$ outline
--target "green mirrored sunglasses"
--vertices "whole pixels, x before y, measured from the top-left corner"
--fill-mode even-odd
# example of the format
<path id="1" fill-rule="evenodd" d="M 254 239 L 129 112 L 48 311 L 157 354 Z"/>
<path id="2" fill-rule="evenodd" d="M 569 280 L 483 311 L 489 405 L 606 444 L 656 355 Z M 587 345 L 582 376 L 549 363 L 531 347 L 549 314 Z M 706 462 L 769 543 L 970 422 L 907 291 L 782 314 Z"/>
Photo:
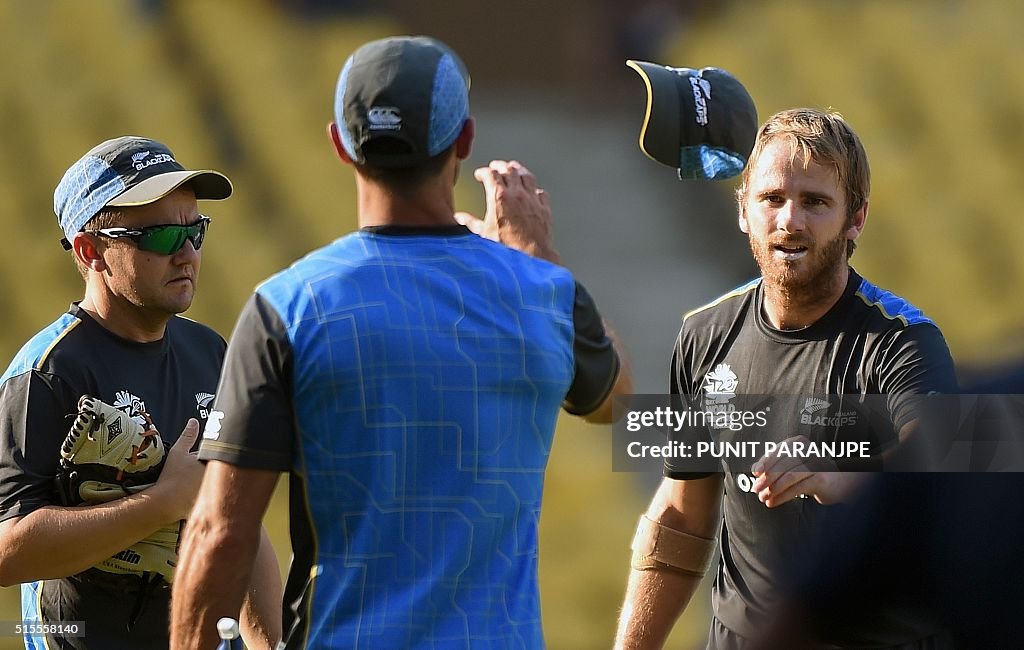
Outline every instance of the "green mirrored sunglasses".
<path id="1" fill-rule="evenodd" d="M 174 254 L 182 248 L 187 240 L 191 240 L 195 249 L 199 250 L 203 244 L 211 218 L 201 215 L 198 220 L 188 225 L 166 224 L 143 227 L 131 229 L 120 227 L 86 231 L 113 239 L 130 238 L 140 250 L 166 255 Z"/>

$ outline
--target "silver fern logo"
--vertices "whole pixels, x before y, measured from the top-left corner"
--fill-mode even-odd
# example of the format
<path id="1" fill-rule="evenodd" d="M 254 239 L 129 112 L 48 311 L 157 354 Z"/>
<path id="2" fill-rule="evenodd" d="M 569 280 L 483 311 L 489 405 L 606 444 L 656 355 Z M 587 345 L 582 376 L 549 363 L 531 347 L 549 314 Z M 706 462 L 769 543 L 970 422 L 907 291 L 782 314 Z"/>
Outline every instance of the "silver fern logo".
<path id="1" fill-rule="evenodd" d="M 832 414 L 825 410 L 833 405 L 830 401 L 821 398 L 807 397 L 803 407 L 799 413 L 799 422 L 804 425 L 833 428 L 856 425 L 858 419 L 857 410 L 844 411 L 840 410 Z M 842 398 L 839 396 L 839 408 L 842 409 Z"/>
<path id="2" fill-rule="evenodd" d="M 133 154 L 132 159 L 132 165 L 135 170 L 140 171 L 151 166 L 166 163 L 176 163 L 175 159 L 170 155 L 166 153 L 159 153 L 152 156 L 150 151 L 146 151 Z"/>
<path id="3" fill-rule="evenodd" d="M 208 419 L 210 407 L 214 399 L 215 395 L 207 392 L 201 392 L 194 395 L 197 402 L 197 409 L 201 420 L 205 420 Z"/>
<path id="4" fill-rule="evenodd" d="M 800 413 L 809 415 L 821 410 L 829 407 L 830 403 L 824 399 L 809 397 Z"/>

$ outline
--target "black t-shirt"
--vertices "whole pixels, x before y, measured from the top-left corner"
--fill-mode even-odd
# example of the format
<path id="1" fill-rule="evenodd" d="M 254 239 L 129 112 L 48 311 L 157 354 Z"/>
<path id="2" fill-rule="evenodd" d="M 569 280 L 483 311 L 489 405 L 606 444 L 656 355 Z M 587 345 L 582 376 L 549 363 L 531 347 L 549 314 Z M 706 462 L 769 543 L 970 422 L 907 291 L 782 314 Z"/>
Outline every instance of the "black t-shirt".
<path id="1" fill-rule="evenodd" d="M 867 282 L 851 269 L 848 285 L 836 305 L 812 326 L 783 332 L 771 326 L 763 315 L 763 288 L 758 279 L 685 316 L 672 358 L 671 391 L 702 407 L 731 400 L 732 396 L 772 395 L 807 396 L 807 410 L 828 409 L 830 400 L 820 396 L 882 395 L 889 419 L 881 428 L 873 422 L 872 435 L 880 444 L 895 441 L 897 432 L 912 419 L 923 395 L 957 392 L 952 360 L 938 327 L 908 302 Z M 713 603 L 717 618 L 727 627 L 742 636 L 756 636 L 765 626 L 778 598 L 779 573 L 798 560 L 819 531 L 826 511 L 843 506 L 823 506 L 810 498 L 798 498 L 771 510 L 761 503 L 751 488 L 755 478 L 748 472 L 726 471 L 721 545 L 722 559 L 714 588 Z M 851 645 L 894 645 L 928 635 L 932 629 L 911 610 L 892 611 L 836 642 Z M 776 440 L 803 434 L 814 440 L 836 435 L 848 419 L 831 417 L 782 422 Z M 689 472 L 668 458 L 664 475 L 676 479 L 693 479 L 709 475 Z M 716 431 L 704 431 L 714 440 Z"/>
<path id="2" fill-rule="evenodd" d="M 136 416 L 144 410 L 151 416 L 167 447 L 174 443 L 190 417 L 204 423 L 212 403 L 226 346 L 223 338 L 209 328 L 180 316 L 169 319 L 163 340 L 143 344 L 125 340 L 106 330 L 74 303 L 69 311 L 26 343 L 3 374 L 0 391 L 0 521 L 27 515 L 39 508 L 57 504 L 54 479 L 58 467 L 60 446 L 70 429 L 80 396 L 86 393 Z M 167 648 L 169 589 L 155 589 L 131 634 L 124 631 L 135 597 L 133 579 L 91 580 L 94 570 L 75 576 L 23 585 L 23 618 L 47 621 L 86 621 L 85 639 L 48 639 L 50 647 L 135 648 Z"/>

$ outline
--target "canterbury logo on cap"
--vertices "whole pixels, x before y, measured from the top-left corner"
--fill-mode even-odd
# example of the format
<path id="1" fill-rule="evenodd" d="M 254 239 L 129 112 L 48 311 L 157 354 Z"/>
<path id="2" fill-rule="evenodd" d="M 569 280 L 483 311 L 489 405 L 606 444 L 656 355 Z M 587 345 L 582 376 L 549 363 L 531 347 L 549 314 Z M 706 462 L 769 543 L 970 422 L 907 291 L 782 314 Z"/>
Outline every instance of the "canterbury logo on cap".
<path id="1" fill-rule="evenodd" d="M 368 113 L 368 121 L 371 129 L 397 130 L 401 128 L 402 119 L 400 114 L 400 110 L 396 107 L 372 107 Z"/>

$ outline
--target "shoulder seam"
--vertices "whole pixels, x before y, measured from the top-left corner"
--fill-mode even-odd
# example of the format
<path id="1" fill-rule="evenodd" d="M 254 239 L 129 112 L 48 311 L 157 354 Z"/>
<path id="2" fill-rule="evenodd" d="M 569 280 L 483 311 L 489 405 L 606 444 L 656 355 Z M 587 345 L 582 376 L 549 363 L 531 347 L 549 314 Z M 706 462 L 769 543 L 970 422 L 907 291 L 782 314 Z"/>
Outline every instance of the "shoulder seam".
<path id="1" fill-rule="evenodd" d="M 56 346 L 73 330 L 82 323 L 81 319 L 76 318 L 61 332 L 56 337 L 44 351 L 31 368 L 37 371 L 41 371 L 44 364 Z"/>
<path id="2" fill-rule="evenodd" d="M 869 307 L 876 308 L 882 316 L 891 321 L 896 320 L 900 321 L 903 325 L 905 327 L 909 326 L 909 323 L 905 316 L 900 314 L 892 315 L 887 312 L 880 301 L 872 301 L 858 289 L 854 294 L 859 298 Z"/>
<path id="3" fill-rule="evenodd" d="M 862 288 L 867 281 L 862 279 L 861 285 L 855 290 L 855 295 L 870 308 L 876 309 L 885 318 L 890 321 L 897 321 L 901 323 L 904 328 L 910 327 L 916 325 L 922 325 L 929 324 L 935 326 L 934 322 L 930 319 L 919 309 L 904 299 L 889 292 L 884 292 L 897 298 L 905 304 L 915 310 L 917 315 L 912 322 L 902 313 L 898 313 L 892 314 L 887 311 L 881 299 L 872 300 L 863 292 Z M 879 291 L 885 291 L 876 287 Z"/>
<path id="4" fill-rule="evenodd" d="M 709 303 L 685 313 L 682 320 L 684 322 L 692 316 L 712 308 L 730 299 L 744 295 L 757 287 L 760 283 L 762 278 L 759 277 L 728 292 Z"/>

